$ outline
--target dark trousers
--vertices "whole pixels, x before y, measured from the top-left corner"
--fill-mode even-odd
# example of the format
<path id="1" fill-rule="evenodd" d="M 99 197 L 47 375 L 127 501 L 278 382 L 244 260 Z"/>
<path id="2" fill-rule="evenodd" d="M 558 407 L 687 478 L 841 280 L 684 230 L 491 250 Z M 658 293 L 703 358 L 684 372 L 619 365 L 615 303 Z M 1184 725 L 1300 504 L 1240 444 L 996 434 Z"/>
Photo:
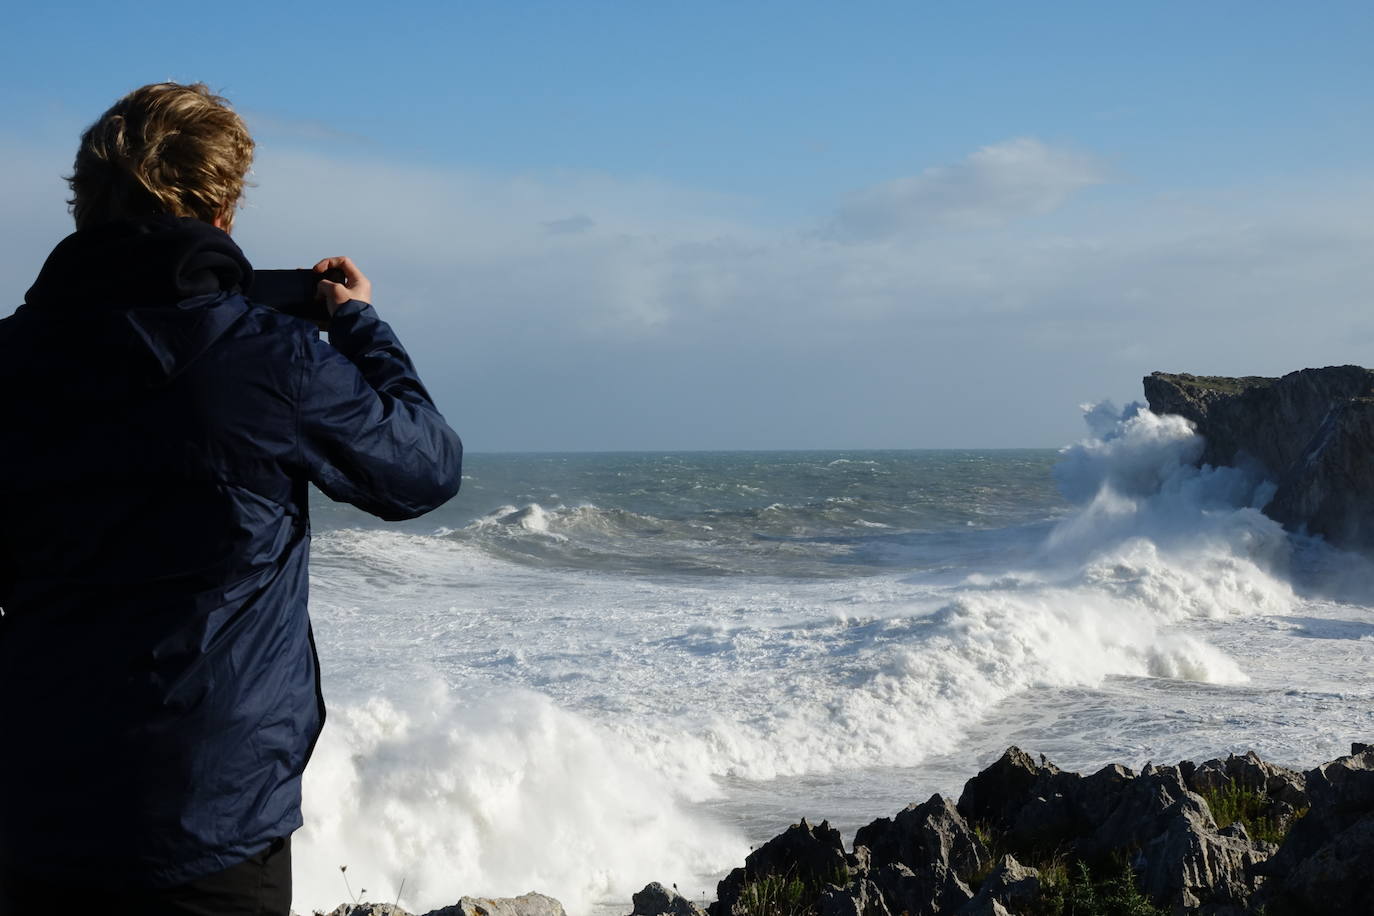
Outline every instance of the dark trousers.
<path id="1" fill-rule="evenodd" d="M 276 841 L 262 852 L 239 864 L 180 886 L 170 888 L 130 890 L 77 884 L 72 881 L 38 880 L 0 871 L 0 916 L 16 916 L 39 913 L 95 913 L 134 916 L 288 916 L 292 897 L 290 839 Z"/>

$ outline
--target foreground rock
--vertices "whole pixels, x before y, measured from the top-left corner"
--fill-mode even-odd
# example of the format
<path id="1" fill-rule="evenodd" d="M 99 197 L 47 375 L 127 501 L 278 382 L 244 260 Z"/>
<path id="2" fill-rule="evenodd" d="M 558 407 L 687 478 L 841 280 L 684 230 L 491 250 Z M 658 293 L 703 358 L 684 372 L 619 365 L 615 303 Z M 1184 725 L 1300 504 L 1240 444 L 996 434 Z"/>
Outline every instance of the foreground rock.
<path id="1" fill-rule="evenodd" d="M 676 891 L 655 882 L 648 885 L 641 891 L 632 896 L 633 907 L 631 916 L 706 916 L 706 910 L 692 902 Z"/>
<path id="2" fill-rule="evenodd" d="M 456 904 L 425 912 L 422 916 L 567 916 L 560 902 L 553 898 L 533 892 L 518 897 L 506 898 L 464 897 Z M 327 916 L 415 916 L 410 912 L 390 903 L 361 903 L 357 904 L 341 904 Z"/>
<path id="3" fill-rule="evenodd" d="M 758 913 L 775 892 L 782 892 L 791 881 L 818 887 L 828 883 L 846 883 L 850 872 L 863 869 L 859 859 L 846 856 L 840 834 L 826 822 L 814 827 L 804 819 L 749 854 L 742 868 L 735 869 L 720 882 L 717 889 L 718 900 L 709 907 L 710 916 L 741 916 Z"/>
<path id="4" fill-rule="evenodd" d="M 1363 549 L 1374 548 L 1374 462 L 1367 460 L 1374 447 L 1374 371 L 1354 366 L 1299 370 L 1279 378 L 1232 378 L 1154 373 L 1143 380 L 1146 398 L 1153 413 L 1181 415 L 1193 423 L 1206 442 L 1199 462 L 1216 466 L 1254 466 L 1277 484 L 1277 491 L 1263 511 L 1292 530 L 1305 529 L 1339 546 Z"/>
<path id="5" fill-rule="evenodd" d="M 1268 903 L 1270 912 L 1374 913 L 1374 884 L 1368 880 L 1374 864 L 1374 749 L 1358 744 L 1353 753 L 1306 773 L 1306 789 L 1311 811 L 1295 822 L 1277 853 L 1258 870 L 1270 878 L 1259 897 L 1261 903 Z"/>
<path id="6" fill-rule="evenodd" d="M 1263 761 L 1254 754 L 1133 771 L 1117 764 L 1087 776 L 1065 771 L 1014 747 L 967 783 L 957 805 L 938 795 L 859 829 L 849 852 L 834 828 L 802 820 L 751 853 L 744 864 L 721 881 L 709 916 L 1038 916 L 1088 912 L 1217 916 L 1300 916 L 1313 913 L 1374 914 L 1374 886 L 1365 879 L 1374 862 L 1374 748 L 1355 744 L 1351 754 L 1304 774 Z M 701 916 L 702 910 L 659 884 L 635 895 L 634 916 Z M 1228 822 L 1219 826 L 1213 803 Z"/>

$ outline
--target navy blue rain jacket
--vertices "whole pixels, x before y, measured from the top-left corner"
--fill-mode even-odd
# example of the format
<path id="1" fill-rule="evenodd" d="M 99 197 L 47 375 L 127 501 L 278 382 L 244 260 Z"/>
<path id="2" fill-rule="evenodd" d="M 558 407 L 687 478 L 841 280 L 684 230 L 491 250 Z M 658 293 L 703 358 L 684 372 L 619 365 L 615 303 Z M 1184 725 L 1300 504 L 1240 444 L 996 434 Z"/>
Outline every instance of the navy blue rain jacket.
<path id="1" fill-rule="evenodd" d="M 234 865 L 301 825 L 299 784 L 325 716 L 307 610 L 309 525 L 307 484 L 388 520 L 414 517 L 444 503 L 460 486 L 461 443 L 437 411 L 396 337 L 369 304 L 353 301 L 337 310 L 325 344 L 312 324 L 251 304 L 251 267 L 225 232 L 195 220 L 160 218 L 78 231 L 56 247 L 19 310 L 0 322 L 0 708 L 0 865 L 30 873 L 109 885 L 172 886 Z"/>

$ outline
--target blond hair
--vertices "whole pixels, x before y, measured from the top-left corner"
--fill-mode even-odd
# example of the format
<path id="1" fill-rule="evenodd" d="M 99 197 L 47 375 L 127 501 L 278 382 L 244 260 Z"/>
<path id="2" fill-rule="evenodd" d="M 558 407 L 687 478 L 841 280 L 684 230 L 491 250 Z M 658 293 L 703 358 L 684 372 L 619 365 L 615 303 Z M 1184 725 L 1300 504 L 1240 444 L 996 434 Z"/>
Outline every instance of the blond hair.
<path id="1" fill-rule="evenodd" d="M 118 101 L 84 132 L 69 182 L 73 197 L 69 202 L 78 230 L 114 219 L 135 219 L 155 214 L 197 218 L 208 223 L 220 218 L 222 227 L 229 230 L 252 160 L 254 144 L 242 119 L 229 106 L 225 99 L 212 93 L 202 82 L 189 85 L 165 82 L 142 86 Z"/>

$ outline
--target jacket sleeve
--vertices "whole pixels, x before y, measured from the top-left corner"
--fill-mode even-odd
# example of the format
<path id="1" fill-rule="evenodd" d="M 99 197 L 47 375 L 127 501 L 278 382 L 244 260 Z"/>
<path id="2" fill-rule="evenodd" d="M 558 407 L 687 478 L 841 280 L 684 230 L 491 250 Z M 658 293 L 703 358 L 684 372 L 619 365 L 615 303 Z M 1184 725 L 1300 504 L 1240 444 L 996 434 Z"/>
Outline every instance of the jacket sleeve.
<path id="1" fill-rule="evenodd" d="M 338 308 L 330 323 L 328 344 L 312 336 L 307 342 L 298 401 L 298 440 L 301 460 L 312 482 L 331 499 L 347 502 L 387 521 L 414 518 L 439 506 L 457 492 L 461 478 L 462 443 L 438 411 L 394 333 L 369 304 L 353 300 Z"/>

